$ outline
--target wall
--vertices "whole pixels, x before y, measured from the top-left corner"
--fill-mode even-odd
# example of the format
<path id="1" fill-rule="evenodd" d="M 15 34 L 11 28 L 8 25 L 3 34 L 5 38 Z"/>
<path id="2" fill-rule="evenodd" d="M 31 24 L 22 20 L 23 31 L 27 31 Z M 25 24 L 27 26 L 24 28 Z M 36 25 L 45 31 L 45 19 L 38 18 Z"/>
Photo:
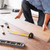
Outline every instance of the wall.
<path id="1" fill-rule="evenodd" d="M 20 9 L 21 7 L 22 0 L 4 0 L 4 3 L 2 3 L 8 5 L 8 8 L 13 9 Z M 2 1 L 2 0 L 0 0 L 0 7 L 1 9 Z"/>
<path id="2" fill-rule="evenodd" d="M 8 5 L 8 0 L 0 0 L 0 8 L 4 8 L 4 4 Z"/>
<path id="3" fill-rule="evenodd" d="M 21 7 L 22 0 L 9 0 L 9 8 L 14 9 L 20 9 Z"/>
<path id="4" fill-rule="evenodd" d="M 4 5 L 3 1 L 5 0 L 0 0 L 0 8 L 3 8 L 3 3 Z"/>
<path id="5" fill-rule="evenodd" d="M 0 9 L 1 7 L 1 0 L 0 1 Z"/>

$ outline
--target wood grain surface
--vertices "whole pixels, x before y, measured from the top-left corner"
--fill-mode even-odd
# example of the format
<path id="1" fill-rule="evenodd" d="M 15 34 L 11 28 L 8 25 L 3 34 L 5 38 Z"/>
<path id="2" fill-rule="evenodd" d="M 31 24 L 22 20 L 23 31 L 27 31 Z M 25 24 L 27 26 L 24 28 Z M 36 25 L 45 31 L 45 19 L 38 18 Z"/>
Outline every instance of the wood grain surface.
<path id="1" fill-rule="evenodd" d="M 30 39 L 27 37 L 26 37 L 12 33 L 8 32 L 8 30 L 12 30 L 20 33 L 28 34 L 30 33 L 25 31 L 21 29 L 18 29 L 20 28 L 13 26 L 15 25 L 9 24 L 10 28 L 11 29 L 7 29 L 7 28 L 3 23 L 4 26 L 5 35 L 2 34 L 2 31 L 0 31 L 0 39 L 4 40 L 8 40 L 12 41 L 21 42 L 25 44 L 25 47 L 23 48 L 16 47 L 4 45 L 0 45 L 0 50 L 50 50 L 50 44 L 49 44 L 42 40 L 36 38 L 32 39 Z M 37 28 L 41 30 L 41 27 Z M 47 34 L 46 39 L 48 36 Z M 3 22 L 4 21 L 1 22 L 2 24 Z M 22 25 L 21 27 L 23 27 Z M 34 26 L 34 28 L 35 28 L 35 27 Z M 0 29 L 1 29 L 1 28 L 0 27 Z M 39 31 L 39 30 L 38 29 L 38 31 Z M 36 31 L 36 33 L 37 33 L 37 32 Z M 40 33 L 41 33 L 41 32 L 40 31 Z"/>
<path id="2" fill-rule="evenodd" d="M 23 21 L 19 19 L 15 20 L 12 16 L 10 17 L 8 17 L 2 18 L 9 23 L 10 23 L 15 26 L 29 33 L 32 32 L 36 38 L 38 38 L 46 42 L 48 42 L 48 41 L 50 38 L 50 34 L 45 31 L 45 33 L 42 29 L 42 27 L 38 26 L 37 26 L 34 24 L 24 21 Z M 50 31 L 49 30 L 49 32 L 50 32 Z"/>

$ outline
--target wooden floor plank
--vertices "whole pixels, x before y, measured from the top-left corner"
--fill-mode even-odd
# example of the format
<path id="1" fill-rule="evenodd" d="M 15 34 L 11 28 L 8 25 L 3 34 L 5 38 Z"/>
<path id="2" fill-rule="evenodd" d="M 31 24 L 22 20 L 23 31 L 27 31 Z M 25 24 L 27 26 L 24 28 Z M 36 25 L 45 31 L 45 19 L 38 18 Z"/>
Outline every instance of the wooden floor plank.
<path id="1" fill-rule="evenodd" d="M 41 40 L 38 39 L 28 39 L 26 36 L 25 38 L 23 36 L 20 36 L 23 37 L 22 40 L 19 41 L 23 41 L 25 45 L 25 47 L 23 49 L 22 48 L 15 48 L 15 50 L 32 50 L 33 49 L 33 50 L 50 50 L 50 45 L 47 44 L 47 43 Z M 21 29 L 19 29 L 17 27 L 15 28 L 15 26 L 12 28 L 12 26 L 10 25 L 11 30 L 15 29 L 14 31 L 17 31 L 20 32 L 21 31 L 21 33 L 25 33 L 25 31 L 24 32 Z M 27 34 L 29 34 L 26 32 Z M 17 39 L 17 38 L 16 38 Z M 20 39 L 21 39 L 21 38 Z M 23 38 L 24 38 L 24 39 Z M 24 40 L 24 41 L 23 40 Z M 45 46 L 45 47 L 44 47 Z"/>
<path id="2" fill-rule="evenodd" d="M 29 39 L 28 37 L 24 37 L 25 36 L 17 35 L 18 34 L 10 33 L 10 32 L 8 32 L 9 29 L 6 28 L 6 26 L 4 28 L 5 29 L 5 35 L 2 34 L 0 30 L 0 39 L 3 39 L 3 40 L 10 40 L 11 41 L 21 42 L 25 44 L 25 47 L 24 48 L 19 48 L 19 47 L 6 46 L 4 45 L 2 46 L 0 45 L 0 49 L 2 49 L 2 50 L 9 50 L 10 49 L 10 50 L 50 50 L 50 44 L 49 44 L 45 42 L 46 41 L 48 40 L 49 36 L 47 34 L 47 33 L 42 31 L 42 28 L 38 26 L 36 26 L 32 24 L 27 22 L 19 21 L 19 20 L 15 21 L 13 20 L 12 23 L 8 25 L 10 26 L 10 30 L 16 31 L 16 32 L 19 32 L 19 33 L 29 34 L 31 31 L 36 34 L 38 37 L 41 38 L 42 40 L 39 39 L 38 38 L 35 38 L 35 39 Z M 9 18 L 9 22 L 11 22 L 11 19 Z M 13 21 L 15 22 L 13 23 Z M 16 25 L 14 25 L 16 23 Z M 27 26 L 26 28 L 25 26 Z M 12 24 L 13 23 L 13 25 Z M 29 27 L 29 26 L 31 26 Z M 26 30 L 26 29 L 28 29 Z M 46 40 L 44 41 L 44 40 Z M 6 17 L 7 18 L 7 17 Z M 7 21 L 6 21 L 7 22 Z M 22 23 L 21 22 L 22 22 Z M 19 29 L 20 28 L 20 29 Z M 24 28 L 25 28 L 25 29 Z M 50 32 L 50 31 L 49 31 Z M 45 34 L 46 33 L 46 34 Z M 38 35 L 39 34 L 39 35 Z M 41 36 L 41 37 L 40 37 Z M 3 48 L 3 49 L 2 49 Z"/>
<path id="3" fill-rule="evenodd" d="M 0 45 L 0 50 L 14 50 L 14 48 L 9 46 L 4 45 Z"/>
<path id="4" fill-rule="evenodd" d="M 27 22 L 25 21 L 23 21 L 19 19 L 16 20 L 12 18 L 14 17 L 6 17 L 4 18 L 3 19 L 8 22 L 21 29 L 29 33 L 32 32 L 34 35 L 36 37 L 47 42 L 48 42 L 48 41 L 50 37 L 48 34 L 47 36 L 47 33 L 43 31 L 41 27 L 35 25 Z"/>

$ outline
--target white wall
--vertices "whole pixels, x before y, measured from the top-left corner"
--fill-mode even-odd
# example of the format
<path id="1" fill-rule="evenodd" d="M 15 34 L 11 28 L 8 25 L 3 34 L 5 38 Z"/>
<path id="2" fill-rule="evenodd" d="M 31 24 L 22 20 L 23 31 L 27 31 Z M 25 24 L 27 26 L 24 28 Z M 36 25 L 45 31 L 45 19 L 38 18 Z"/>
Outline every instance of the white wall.
<path id="1" fill-rule="evenodd" d="M 16 9 L 20 9 L 21 8 L 21 4 L 22 0 L 9 0 L 9 8 L 10 8 L 14 9 L 12 8 Z"/>
<path id="2" fill-rule="evenodd" d="M 3 9 L 5 3 L 7 6 L 9 2 L 7 1 L 9 0 L 0 0 L 0 9 L 2 7 Z"/>
<path id="3" fill-rule="evenodd" d="M 3 1 L 5 0 L 0 0 L 0 8 L 3 8 L 3 3 L 4 5 Z"/>
<path id="4" fill-rule="evenodd" d="M 0 9 L 1 7 L 1 0 L 0 1 Z"/>
<path id="5" fill-rule="evenodd" d="M 9 4 L 9 0 L 4 0 L 4 4 L 8 5 Z"/>
<path id="6" fill-rule="evenodd" d="M 8 5 L 8 8 L 13 9 L 20 9 L 21 7 L 22 0 L 4 0 L 4 3 L 2 3 Z M 0 0 L 0 7 L 1 9 L 2 0 Z"/>

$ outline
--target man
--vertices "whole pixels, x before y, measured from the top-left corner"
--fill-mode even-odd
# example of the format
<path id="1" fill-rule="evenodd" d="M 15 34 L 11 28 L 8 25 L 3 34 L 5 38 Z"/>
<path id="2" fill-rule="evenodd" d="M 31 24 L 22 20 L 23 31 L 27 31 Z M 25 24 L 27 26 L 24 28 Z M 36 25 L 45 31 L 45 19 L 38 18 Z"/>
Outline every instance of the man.
<path id="1" fill-rule="evenodd" d="M 35 11 L 38 11 L 39 13 L 38 24 L 39 26 L 43 26 L 43 30 L 47 29 L 47 25 L 49 21 L 50 17 L 50 0 L 27 0 L 22 2 L 22 7 L 20 11 L 18 16 L 14 17 L 16 18 L 20 18 L 20 17 L 22 13 L 22 10 L 25 18 L 27 18 L 25 20 L 34 24 L 34 22 L 32 18 L 31 11 L 31 9 Z"/>

